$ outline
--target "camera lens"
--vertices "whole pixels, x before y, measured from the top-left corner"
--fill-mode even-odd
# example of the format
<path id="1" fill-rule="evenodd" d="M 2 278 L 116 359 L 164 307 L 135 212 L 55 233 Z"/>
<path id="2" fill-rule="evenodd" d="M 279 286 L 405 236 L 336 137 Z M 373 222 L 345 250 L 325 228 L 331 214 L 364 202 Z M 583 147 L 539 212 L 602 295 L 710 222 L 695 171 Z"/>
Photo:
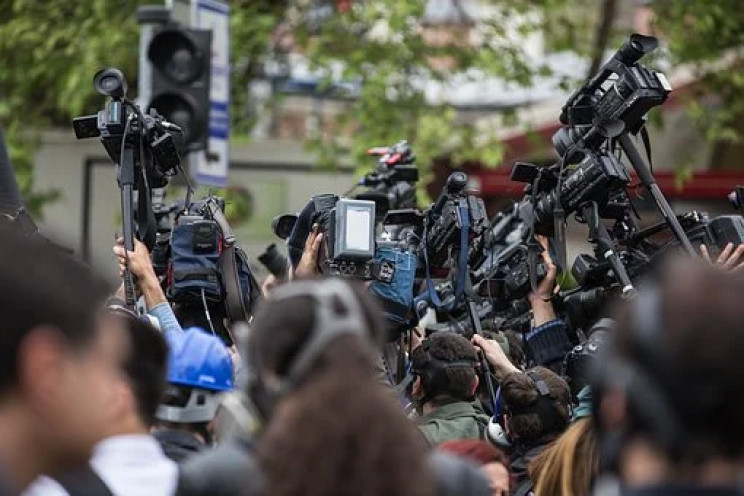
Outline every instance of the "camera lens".
<path id="1" fill-rule="evenodd" d="M 127 90 L 127 84 L 122 72 L 115 68 L 108 68 L 100 71 L 94 76 L 94 87 L 100 94 L 117 99 L 123 98 L 126 94 Z"/>
<path id="2" fill-rule="evenodd" d="M 110 91 L 111 90 L 115 89 L 118 83 L 116 79 L 113 77 L 109 76 L 102 79 L 101 84 L 102 88 L 103 88 Z"/>

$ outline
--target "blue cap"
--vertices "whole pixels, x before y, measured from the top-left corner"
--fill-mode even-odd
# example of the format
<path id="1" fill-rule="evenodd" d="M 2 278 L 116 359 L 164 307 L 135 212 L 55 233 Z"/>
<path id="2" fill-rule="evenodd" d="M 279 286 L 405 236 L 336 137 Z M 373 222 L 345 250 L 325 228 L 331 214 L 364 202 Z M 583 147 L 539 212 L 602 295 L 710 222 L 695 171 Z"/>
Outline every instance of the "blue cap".
<path id="1" fill-rule="evenodd" d="M 196 327 L 192 327 L 184 331 L 179 340 L 171 341 L 171 348 L 169 356 L 168 382 L 172 384 L 217 391 L 231 391 L 234 386 L 232 361 L 228 351 L 221 339 Z"/>

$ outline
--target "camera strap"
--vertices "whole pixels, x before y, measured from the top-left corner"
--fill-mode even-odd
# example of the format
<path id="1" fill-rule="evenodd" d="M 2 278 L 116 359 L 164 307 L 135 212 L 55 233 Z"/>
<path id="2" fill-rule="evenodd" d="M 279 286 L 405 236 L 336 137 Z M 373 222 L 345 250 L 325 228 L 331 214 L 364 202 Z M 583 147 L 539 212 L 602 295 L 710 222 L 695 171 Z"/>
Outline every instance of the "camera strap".
<path id="1" fill-rule="evenodd" d="M 426 249 L 423 250 L 426 272 L 426 293 L 421 295 L 431 303 L 437 310 L 448 311 L 452 310 L 464 293 L 467 276 L 468 242 L 470 222 L 467 199 L 463 198 L 458 201 L 458 212 L 460 220 L 460 244 L 458 256 L 458 262 L 455 286 L 455 299 L 448 305 L 443 304 L 437 293 L 434 283 L 431 277 L 430 268 Z"/>
<path id="2" fill-rule="evenodd" d="M 244 303 L 244 296 L 240 283 L 237 262 L 236 248 L 234 243 L 224 243 L 223 250 L 219 262 L 225 288 L 225 305 L 228 319 L 233 322 L 247 321 L 248 313 Z"/>
<path id="3" fill-rule="evenodd" d="M 151 191 L 147 185 L 144 176 L 144 170 L 140 175 L 138 183 L 137 206 L 137 231 L 138 237 L 145 245 L 151 252 L 155 244 L 157 232 L 157 225 L 151 202 Z"/>

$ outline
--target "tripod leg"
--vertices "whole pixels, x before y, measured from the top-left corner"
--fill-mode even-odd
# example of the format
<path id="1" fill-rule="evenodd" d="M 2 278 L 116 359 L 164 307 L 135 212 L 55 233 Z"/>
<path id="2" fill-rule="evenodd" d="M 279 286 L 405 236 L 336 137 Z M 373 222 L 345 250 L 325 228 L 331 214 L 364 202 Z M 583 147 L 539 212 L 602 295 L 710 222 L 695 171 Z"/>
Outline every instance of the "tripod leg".
<path id="1" fill-rule="evenodd" d="M 619 143 L 632 165 L 638 175 L 641 182 L 651 194 L 657 206 L 675 235 L 686 252 L 693 256 L 697 256 L 686 234 L 680 224 L 674 212 L 661 191 L 653 175 L 643 160 L 634 144 L 627 133 L 623 133 L 618 138 Z"/>

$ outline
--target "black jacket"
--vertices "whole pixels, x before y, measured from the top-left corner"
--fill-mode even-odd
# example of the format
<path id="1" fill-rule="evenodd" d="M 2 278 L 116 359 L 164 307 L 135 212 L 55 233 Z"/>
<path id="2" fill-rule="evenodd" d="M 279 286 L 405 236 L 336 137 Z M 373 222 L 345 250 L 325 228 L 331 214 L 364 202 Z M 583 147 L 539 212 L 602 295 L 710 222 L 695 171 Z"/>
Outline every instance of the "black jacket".
<path id="1" fill-rule="evenodd" d="M 691 484 L 689 485 L 661 485 L 644 488 L 630 489 L 625 489 L 621 491 L 621 496 L 739 496 L 744 495 L 744 489 L 739 489 L 732 487 L 695 487 Z"/>
<path id="2" fill-rule="evenodd" d="M 510 469 L 516 488 L 514 494 L 521 496 L 528 493 L 532 488 L 532 482 L 529 477 L 528 470 L 529 464 L 547 447 L 548 443 L 530 447 L 518 445 L 514 452 L 512 453 L 510 462 Z"/>
<path id="3" fill-rule="evenodd" d="M 159 443 L 167 457 L 179 464 L 188 458 L 203 450 L 206 446 L 198 439 L 193 435 L 183 431 L 168 429 L 163 429 L 155 432 L 153 436 Z"/>
<path id="4" fill-rule="evenodd" d="M 264 476 L 249 441 L 235 440 L 220 445 L 215 449 L 206 451 L 191 458 L 181 465 L 178 496 L 263 496 L 266 492 Z"/>

